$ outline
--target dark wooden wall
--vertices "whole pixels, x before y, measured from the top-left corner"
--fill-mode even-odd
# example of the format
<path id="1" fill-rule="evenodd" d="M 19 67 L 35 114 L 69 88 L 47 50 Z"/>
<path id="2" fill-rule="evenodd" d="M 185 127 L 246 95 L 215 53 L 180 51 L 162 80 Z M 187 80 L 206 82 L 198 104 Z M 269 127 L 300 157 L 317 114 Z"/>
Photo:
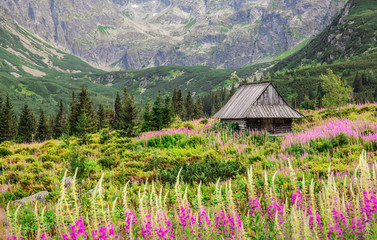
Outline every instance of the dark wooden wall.
<path id="1" fill-rule="evenodd" d="M 285 105 L 285 104 L 284 100 L 280 97 L 278 93 L 272 85 L 270 85 L 266 90 L 258 99 L 254 104 L 255 105 Z"/>
<path id="2" fill-rule="evenodd" d="M 241 130 L 243 130 L 247 128 L 254 130 L 261 130 L 265 128 L 266 127 L 262 125 L 265 120 L 270 120 L 267 122 L 272 122 L 273 128 L 274 129 L 271 129 L 270 133 L 275 134 L 287 133 L 292 131 L 292 124 L 293 120 L 291 119 L 285 119 L 281 118 L 277 119 L 253 119 L 249 118 L 251 119 L 222 119 L 221 122 L 226 123 L 238 123 L 239 126 Z"/>

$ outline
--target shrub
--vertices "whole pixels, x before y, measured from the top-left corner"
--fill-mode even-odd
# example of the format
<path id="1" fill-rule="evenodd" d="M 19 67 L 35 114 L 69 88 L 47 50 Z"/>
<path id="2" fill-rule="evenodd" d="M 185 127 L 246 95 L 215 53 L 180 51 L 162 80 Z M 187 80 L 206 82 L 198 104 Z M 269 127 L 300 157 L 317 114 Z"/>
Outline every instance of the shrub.
<path id="1" fill-rule="evenodd" d="M 237 162 L 222 162 L 210 160 L 205 163 L 194 163 L 190 164 L 184 163 L 175 165 L 172 169 L 162 170 L 159 172 L 158 176 L 162 182 L 167 182 L 171 184 L 175 183 L 179 171 L 181 171 L 181 179 L 185 182 L 191 184 L 202 182 L 204 184 L 216 182 L 219 178 L 223 181 L 234 177 L 245 172 L 245 168 L 241 164 Z"/>
<path id="2" fill-rule="evenodd" d="M 58 162 L 60 160 L 59 156 L 53 155 L 49 153 L 46 153 L 40 156 L 43 163 L 44 162 Z"/>
<path id="3" fill-rule="evenodd" d="M 195 129 L 195 127 L 192 123 L 188 122 L 185 122 L 183 125 L 183 127 L 190 129 Z"/>
<path id="4" fill-rule="evenodd" d="M 87 174 L 87 166 L 88 158 L 80 152 L 79 148 L 76 146 L 72 147 L 71 147 L 70 151 L 67 157 L 68 157 L 69 167 L 71 173 L 73 173 L 78 169 L 77 173 L 77 177 L 80 178 L 82 178 L 86 176 Z"/>
<path id="5" fill-rule="evenodd" d="M 113 156 L 104 156 L 100 158 L 98 162 L 99 162 L 100 165 L 106 168 L 110 168 L 115 167 L 119 165 L 119 163 L 118 159 L 117 159 Z"/>
<path id="6" fill-rule="evenodd" d="M 0 147 L 0 157 L 10 156 L 13 155 L 13 152 L 8 149 L 4 147 Z"/>
<path id="7" fill-rule="evenodd" d="M 54 167 L 54 163 L 52 162 L 46 161 L 48 162 L 45 162 L 42 164 L 43 168 L 48 169 L 48 170 L 53 168 Z"/>

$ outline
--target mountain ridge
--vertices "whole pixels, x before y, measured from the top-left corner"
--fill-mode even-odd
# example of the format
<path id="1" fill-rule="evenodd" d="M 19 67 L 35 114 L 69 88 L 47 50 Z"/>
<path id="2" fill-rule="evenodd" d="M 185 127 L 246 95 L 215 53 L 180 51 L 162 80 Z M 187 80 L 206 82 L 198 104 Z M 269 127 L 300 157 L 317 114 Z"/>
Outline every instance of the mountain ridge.
<path id="1" fill-rule="evenodd" d="M 188 1 L 176 0 L 144 0 L 106 1 L 94 0 L 69 2 L 69 1 L 6 0 L 0 4 L 8 18 L 30 29 L 44 39 L 53 43 L 70 53 L 80 57 L 95 66 L 107 70 L 114 69 L 134 70 L 163 65 L 176 65 L 189 66 L 202 65 L 219 68 L 239 68 L 262 59 L 266 60 L 292 48 L 297 44 L 321 31 L 343 6 L 346 0 L 314 0 L 310 2 L 305 1 L 277 0 L 272 1 L 256 0 L 227 0 L 223 1 L 211 0 Z"/>

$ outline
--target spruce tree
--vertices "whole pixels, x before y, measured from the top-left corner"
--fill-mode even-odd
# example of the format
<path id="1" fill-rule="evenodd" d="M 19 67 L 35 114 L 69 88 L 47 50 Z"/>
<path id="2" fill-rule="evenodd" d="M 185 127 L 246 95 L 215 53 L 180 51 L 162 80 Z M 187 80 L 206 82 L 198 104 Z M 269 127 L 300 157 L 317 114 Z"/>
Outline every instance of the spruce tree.
<path id="1" fill-rule="evenodd" d="M 185 104 L 186 116 L 186 120 L 191 120 L 193 116 L 193 108 L 194 106 L 191 92 L 189 91 L 186 97 Z"/>
<path id="2" fill-rule="evenodd" d="M 174 88 L 172 96 L 172 106 L 173 114 L 179 114 L 177 113 L 178 105 L 177 107 L 178 101 L 178 92 L 177 88 Z"/>
<path id="3" fill-rule="evenodd" d="M 152 108 L 152 126 L 153 130 L 158 130 L 162 128 L 164 120 L 163 119 L 163 110 L 161 93 L 159 92 Z"/>
<path id="4" fill-rule="evenodd" d="M 185 114 L 184 111 L 184 102 L 181 89 L 179 89 L 178 92 L 177 97 L 175 110 L 175 114 L 176 114 L 182 119 L 184 119 Z"/>
<path id="5" fill-rule="evenodd" d="M 355 77 L 353 85 L 354 91 L 356 93 L 360 92 L 362 88 L 362 79 L 359 74 L 359 72 L 357 72 Z"/>
<path id="6" fill-rule="evenodd" d="M 169 95 L 166 95 L 165 99 L 164 100 L 163 113 L 163 125 L 164 127 L 168 127 L 170 124 L 172 120 L 173 114 L 173 109 Z"/>
<path id="7" fill-rule="evenodd" d="M 144 132 L 146 131 L 150 131 L 152 128 L 152 115 L 150 107 L 150 101 L 148 97 L 146 104 L 144 105 L 143 120 L 142 126 L 141 130 Z"/>
<path id="8" fill-rule="evenodd" d="M 87 134 L 89 133 L 93 133 L 96 129 L 96 125 L 95 118 L 96 118 L 95 113 L 93 109 L 93 104 L 89 96 L 89 94 L 86 88 L 84 87 L 83 86 L 79 95 L 78 112 L 78 119 L 76 127 L 76 135 L 82 137 Z"/>
<path id="9" fill-rule="evenodd" d="M 47 118 L 43 110 L 41 109 L 39 118 L 38 122 L 37 131 L 35 137 L 35 139 L 39 142 L 41 142 L 49 139 L 50 137 L 49 135 L 48 122 Z"/>
<path id="10" fill-rule="evenodd" d="M 98 124 L 98 130 L 100 130 L 106 127 L 106 114 L 104 108 L 102 104 L 101 105 L 100 103 L 99 108 L 97 112 Z"/>
<path id="11" fill-rule="evenodd" d="M 124 130 L 126 132 L 127 136 L 131 136 L 130 137 L 134 135 L 134 128 L 136 124 L 135 122 L 137 117 L 137 109 L 135 97 L 127 95 L 127 98 L 124 103 L 124 106 L 122 114 L 123 115 L 122 120 L 122 130 Z"/>
<path id="12" fill-rule="evenodd" d="M 68 122 L 69 126 L 68 125 L 69 135 L 75 135 L 77 131 L 77 125 L 79 113 L 79 108 L 77 98 L 75 97 L 75 93 L 73 90 L 72 95 L 72 100 L 70 108 L 69 118 Z"/>
<path id="13" fill-rule="evenodd" d="M 35 119 L 32 113 L 27 104 L 25 104 L 20 116 L 19 120 L 18 131 L 18 141 L 24 143 L 31 143 L 33 140 L 33 136 L 35 132 Z"/>
<path id="14" fill-rule="evenodd" d="M 202 102 L 200 96 L 198 96 L 195 104 L 194 111 L 194 117 L 195 119 L 199 119 L 203 117 L 203 109 Z"/>
<path id="15" fill-rule="evenodd" d="M 112 122 L 111 124 L 114 129 L 120 129 L 121 116 L 122 112 L 122 104 L 121 99 L 118 91 L 115 100 L 113 113 Z"/>
<path id="16" fill-rule="evenodd" d="M 4 105 L 2 109 L 2 117 L 0 125 L 1 137 L 0 142 L 7 141 L 11 141 L 14 139 L 15 135 L 15 126 L 14 122 L 15 118 L 14 114 L 12 110 L 13 107 L 10 98 L 8 93 L 6 97 Z"/>
<path id="17" fill-rule="evenodd" d="M 65 132 L 66 126 L 66 119 L 64 109 L 63 102 L 61 99 L 59 105 L 59 110 L 56 116 L 54 121 L 53 132 L 53 137 L 56 139 L 60 138 Z"/>

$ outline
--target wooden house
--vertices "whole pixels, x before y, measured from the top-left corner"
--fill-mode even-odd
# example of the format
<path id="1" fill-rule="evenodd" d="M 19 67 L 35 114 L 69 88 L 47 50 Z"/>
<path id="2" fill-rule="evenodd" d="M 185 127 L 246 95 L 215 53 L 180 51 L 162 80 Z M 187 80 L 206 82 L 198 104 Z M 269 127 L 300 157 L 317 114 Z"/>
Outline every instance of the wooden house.
<path id="1" fill-rule="evenodd" d="M 273 134 L 277 134 L 290 132 L 292 129 L 292 122 L 294 118 L 304 118 L 303 115 L 288 105 L 270 82 L 261 82 L 257 83 L 242 84 L 237 91 L 226 104 L 226 105 L 217 112 L 212 118 L 216 118 L 221 119 L 221 122 L 230 123 L 234 122 L 239 124 L 240 129 L 244 129 L 248 128 L 256 130 L 260 130 L 264 129 Z"/>

